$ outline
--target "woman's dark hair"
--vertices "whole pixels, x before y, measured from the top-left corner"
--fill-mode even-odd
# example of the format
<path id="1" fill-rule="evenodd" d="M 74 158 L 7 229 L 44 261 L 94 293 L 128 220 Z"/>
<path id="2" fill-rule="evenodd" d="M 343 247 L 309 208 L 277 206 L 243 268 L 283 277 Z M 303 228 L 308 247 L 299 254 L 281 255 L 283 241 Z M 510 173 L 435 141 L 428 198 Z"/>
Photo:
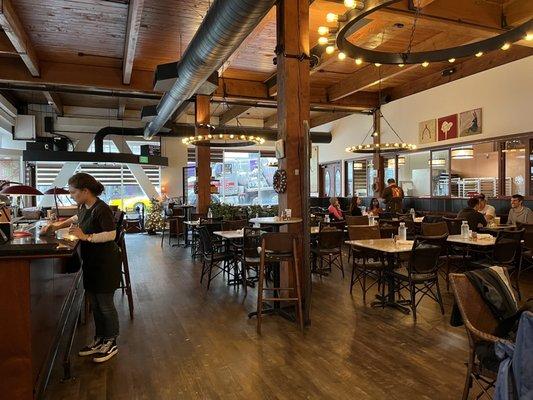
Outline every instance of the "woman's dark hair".
<path id="1" fill-rule="evenodd" d="M 98 196 L 104 192 L 104 186 L 92 176 L 86 173 L 78 173 L 70 177 L 68 181 L 68 185 L 81 190 L 86 189 L 90 191 L 94 196 Z"/>
<path id="2" fill-rule="evenodd" d="M 373 208 L 374 206 L 374 202 L 378 203 L 377 204 L 378 209 L 380 206 L 379 200 L 376 198 L 372 198 L 370 204 L 370 208 Z"/>
<path id="3" fill-rule="evenodd" d="M 467 202 L 468 207 L 473 208 L 479 204 L 479 198 L 477 197 L 471 197 Z"/>
<path id="4" fill-rule="evenodd" d="M 352 211 L 359 207 L 357 203 L 358 199 L 358 196 L 354 195 L 352 198 L 350 205 L 350 212 L 354 212 Z"/>

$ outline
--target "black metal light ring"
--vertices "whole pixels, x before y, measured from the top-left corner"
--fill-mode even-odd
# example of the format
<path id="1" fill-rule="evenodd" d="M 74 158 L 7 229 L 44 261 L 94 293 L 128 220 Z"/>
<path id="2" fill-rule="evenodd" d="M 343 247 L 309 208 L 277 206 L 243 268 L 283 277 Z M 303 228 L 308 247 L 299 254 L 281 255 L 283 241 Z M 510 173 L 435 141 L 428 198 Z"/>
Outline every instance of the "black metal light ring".
<path id="1" fill-rule="evenodd" d="M 341 26 L 336 37 L 336 41 L 337 47 L 349 57 L 354 59 L 359 58 L 366 62 L 385 64 L 420 64 L 424 62 L 437 62 L 446 61 L 453 58 L 457 59 L 472 56 L 479 52 L 487 52 L 500 48 L 506 43 L 512 43 L 522 39 L 530 32 L 533 31 L 533 18 L 521 25 L 497 36 L 472 43 L 455 47 L 423 52 L 414 52 L 409 54 L 403 53 L 382 52 L 363 48 L 350 43 L 345 36 L 355 32 L 356 24 L 360 23 L 363 19 L 372 13 L 380 9 L 401 1 L 402 0 L 377 0 L 370 6 L 366 7 L 362 10 L 354 9 L 345 14 L 349 20 Z"/>
<path id="2" fill-rule="evenodd" d="M 250 141 L 243 141 L 227 143 L 221 143 L 213 142 L 209 140 L 204 140 L 206 141 L 199 141 L 192 143 L 191 144 L 191 145 L 207 147 L 219 147 L 223 148 L 236 147 L 241 147 L 252 146 L 257 145 L 257 143 Z"/>

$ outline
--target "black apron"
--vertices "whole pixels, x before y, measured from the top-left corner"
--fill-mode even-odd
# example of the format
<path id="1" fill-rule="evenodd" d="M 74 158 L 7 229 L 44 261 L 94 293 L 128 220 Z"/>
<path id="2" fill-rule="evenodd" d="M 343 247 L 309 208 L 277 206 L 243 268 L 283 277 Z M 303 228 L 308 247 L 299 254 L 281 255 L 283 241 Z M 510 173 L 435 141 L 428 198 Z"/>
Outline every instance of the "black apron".
<path id="1" fill-rule="evenodd" d="M 122 262 L 120 250 L 115 241 L 111 241 L 102 243 L 94 243 L 86 241 L 80 241 L 80 253 L 82 261 L 83 277 L 84 286 L 85 290 L 94 293 L 109 293 L 113 292 L 120 286 L 121 276 L 121 268 Z M 86 235 L 104 232 L 96 219 L 95 210 L 99 207 L 108 207 L 102 200 L 98 199 L 96 203 L 88 210 L 83 206 L 79 208 L 78 215 L 78 222 L 79 226 Z"/>

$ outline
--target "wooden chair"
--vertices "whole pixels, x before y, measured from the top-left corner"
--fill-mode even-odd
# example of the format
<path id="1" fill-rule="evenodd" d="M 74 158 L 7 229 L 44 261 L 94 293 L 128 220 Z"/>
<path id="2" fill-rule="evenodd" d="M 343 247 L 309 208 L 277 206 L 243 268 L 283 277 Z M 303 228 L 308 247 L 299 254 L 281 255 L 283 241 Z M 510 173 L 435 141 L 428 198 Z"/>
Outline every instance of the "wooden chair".
<path id="1" fill-rule="evenodd" d="M 384 286 L 383 282 L 385 266 L 381 253 L 354 247 L 353 254 L 352 271 L 350 285 L 350 294 L 352 294 L 354 284 L 359 283 L 361 287 L 363 295 L 363 303 L 366 304 L 366 292 L 377 283 L 378 289 L 384 296 Z M 380 239 L 381 235 L 378 226 L 348 226 L 348 232 L 350 240 L 361 240 Z M 366 283 L 367 278 L 373 278 L 374 282 L 368 286 Z"/>
<path id="2" fill-rule="evenodd" d="M 267 233 L 262 236 L 258 286 L 257 311 L 257 333 L 261 335 L 261 322 L 262 318 L 263 302 L 269 301 L 277 303 L 282 302 L 291 302 L 296 303 L 296 317 L 298 321 L 300 329 L 303 332 L 304 327 L 302 305 L 302 301 L 300 281 L 300 266 L 297 254 L 297 247 L 296 236 L 290 233 L 284 233 L 276 232 L 274 233 Z M 282 287 L 276 286 L 268 288 L 264 286 L 266 265 L 268 263 L 281 263 L 286 262 L 293 279 L 294 287 Z M 264 297 L 263 291 L 272 291 L 274 296 Z M 281 291 L 288 291 L 287 297 L 281 295 Z M 275 281 L 275 285 L 279 283 Z"/>
<path id="3" fill-rule="evenodd" d="M 164 215 L 164 224 L 162 234 L 161 243 L 161 247 L 163 247 L 165 233 L 168 232 L 168 242 L 169 246 L 179 246 L 179 241 L 180 237 L 184 237 L 183 219 L 184 219 L 184 209 L 166 209 Z M 171 243 L 172 234 L 178 238 L 177 244 L 173 245 Z"/>
<path id="4" fill-rule="evenodd" d="M 427 223 L 423 221 L 421 225 L 421 232 L 423 236 L 438 236 L 447 235 L 448 233 L 448 229 L 447 225 L 444 221 L 432 223 Z"/>
<path id="5" fill-rule="evenodd" d="M 209 290 L 212 280 L 221 273 L 225 271 L 226 263 L 232 259 L 233 255 L 226 252 L 219 246 L 215 245 L 212 240 L 212 237 L 207 227 L 208 226 L 201 226 L 197 229 L 200 243 L 200 249 L 202 256 L 202 267 L 200 283 L 202 283 L 205 275 L 207 275 L 207 290 Z M 213 269 L 218 267 L 219 271 L 213 276 Z"/>
<path id="6" fill-rule="evenodd" d="M 125 237 L 126 229 L 121 229 L 119 234 L 116 238 L 115 241 L 119 247 L 121 253 L 122 265 L 120 289 L 122 290 L 122 295 L 126 294 L 127 296 L 130 318 L 130 319 L 134 320 L 134 306 L 129 266 L 126 247 Z"/>
<path id="7" fill-rule="evenodd" d="M 368 216 L 354 216 L 346 215 L 346 225 L 369 225 L 369 220 Z"/>
<path id="8" fill-rule="evenodd" d="M 244 228 L 249 226 L 248 220 L 244 219 L 239 220 L 223 221 L 222 226 L 222 230 L 226 231 L 244 229 Z"/>
<path id="9" fill-rule="evenodd" d="M 392 235 L 396 235 L 398 232 L 398 226 L 399 228 L 400 221 L 396 220 L 386 219 L 379 218 L 379 227 L 381 235 L 381 238 L 391 238 Z"/>
<path id="10" fill-rule="evenodd" d="M 425 223 L 433 223 L 442 222 L 443 220 L 443 216 L 441 215 L 431 215 L 427 214 L 429 215 L 425 215 L 422 222 Z"/>
<path id="11" fill-rule="evenodd" d="M 477 346 L 482 343 L 497 343 L 495 341 L 504 340 L 494 335 L 498 322 L 492 313 L 489 307 L 484 301 L 478 291 L 464 274 L 451 273 L 450 276 L 450 281 L 455 300 L 460 312 L 467 334 L 469 342 L 469 350 L 466 379 L 463 391 L 462 400 L 468 400 L 470 390 L 474 382 L 478 385 L 481 390 L 480 395 L 492 400 L 489 389 L 493 387 L 496 379 L 497 373 L 488 369 L 482 365 L 476 355 L 475 351 Z"/>
<path id="12" fill-rule="evenodd" d="M 434 300 L 439 304 L 442 314 L 444 314 L 444 308 L 438 280 L 439 257 L 443 252 L 447 235 L 437 237 L 420 236 L 416 237 L 413 246 L 406 269 L 402 268 L 392 272 L 397 286 L 399 290 L 405 289 L 409 291 L 410 295 L 409 305 L 412 311 L 415 323 L 417 319 L 416 309 L 418 305 L 423 298 L 427 296 Z M 417 300 L 415 295 L 422 293 L 421 297 Z"/>
<path id="13" fill-rule="evenodd" d="M 249 283 L 253 288 L 259 277 L 260 255 L 258 249 L 261 245 L 261 238 L 262 232 L 260 228 L 252 228 L 246 227 L 244 229 L 242 247 L 239 254 L 239 261 L 241 262 L 243 283 L 245 291 L 245 297 L 247 294 L 247 287 Z M 255 277 L 250 277 L 249 273 L 251 270 L 255 271 Z"/>
<path id="14" fill-rule="evenodd" d="M 318 233 L 317 245 L 311 249 L 312 256 L 313 260 L 314 272 L 323 275 L 325 271 L 331 272 L 333 266 L 337 267 L 342 272 L 342 276 L 344 279 L 344 272 L 342 256 L 342 246 L 344 238 L 344 232 L 341 230 L 323 230 Z M 320 268 L 316 269 L 317 259 L 320 264 Z M 324 260 L 327 264 L 327 269 L 324 268 Z"/>

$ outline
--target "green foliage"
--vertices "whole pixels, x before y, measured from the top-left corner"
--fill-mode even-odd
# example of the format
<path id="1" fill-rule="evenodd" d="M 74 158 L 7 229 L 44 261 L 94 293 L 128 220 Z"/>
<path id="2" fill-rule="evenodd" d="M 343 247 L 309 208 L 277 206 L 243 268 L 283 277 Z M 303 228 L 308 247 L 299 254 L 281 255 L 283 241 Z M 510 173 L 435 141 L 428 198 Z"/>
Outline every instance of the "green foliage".
<path id="1" fill-rule="evenodd" d="M 254 217 L 258 215 L 259 217 L 278 216 L 278 206 L 264 207 L 259 205 L 243 206 L 237 206 L 223 203 L 219 204 L 211 203 L 210 208 L 214 218 L 221 218 L 224 220 L 229 220 L 246 219 Z"/>

